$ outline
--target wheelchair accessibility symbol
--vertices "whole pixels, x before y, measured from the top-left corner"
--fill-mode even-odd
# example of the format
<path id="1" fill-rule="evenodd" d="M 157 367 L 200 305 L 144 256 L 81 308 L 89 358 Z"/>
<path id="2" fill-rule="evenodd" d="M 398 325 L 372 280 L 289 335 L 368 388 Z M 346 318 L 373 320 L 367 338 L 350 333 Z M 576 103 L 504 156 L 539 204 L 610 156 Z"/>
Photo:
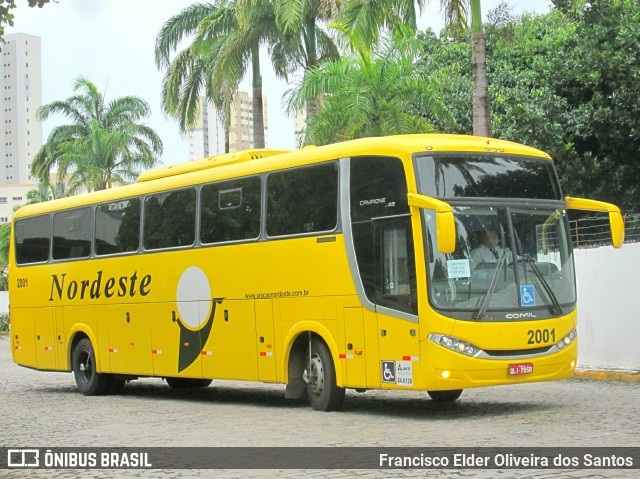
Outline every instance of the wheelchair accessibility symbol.
<path id="1" fill-rule="evenodd" d="M 396 383 L 395 361 L 382 361 L 382 383 Z"/>
<path id="2" fill-rule="evenodd" d="M 521 306 L 535 306 L 535 290 L 533 285 L 520 285 L 520 292 Z"/>

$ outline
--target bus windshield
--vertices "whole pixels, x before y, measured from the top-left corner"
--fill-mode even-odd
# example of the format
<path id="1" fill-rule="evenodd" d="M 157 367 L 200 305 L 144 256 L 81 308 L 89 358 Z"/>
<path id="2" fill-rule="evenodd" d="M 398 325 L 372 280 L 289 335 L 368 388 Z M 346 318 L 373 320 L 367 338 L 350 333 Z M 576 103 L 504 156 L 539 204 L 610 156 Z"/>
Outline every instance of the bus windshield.
<path id="1" fill-rule="evenodd" d="M 465 165 L 465 159 L 453 166 L 450 160 L 433 180 L 437 167 L 432 157 L 420 157 L 415 160 L 421 193 L 431 196 L 447 197 L 449 193 L 456 198 L 450 199 L 456 221 L 456 250 L 449 254 L 439 253 L 436 242 L 434 211 L 422 210 L 425 232 L 429 298 L 433 307 L 447 315 L 461 319 L 499 321 L 540 319 L 559 316 L 572 308 L 576 300 L 573 261 L 565 210 L 552 204 L 560 194 L 551 163 L 534 160 L 535 165 L 529 168 L 524 160 L 518 162 L 491 158 L 483 175 L 478 174 L 484 160 L 479 155 L 472 157 L 474 163 Z M 531 202 L 513 192 L 536 191 Z M 511 182 L 510 178 L 516 178 L 521 187 L 516 190 L 513 184 L 501 186 L 501 182 Z M 535 190 L 525 180 L 526 171 L 530 174 Z M 489 203 L 482 193 L 497 199 Z M 446 170 L 455 168 L 456 174 L 447 175 Z M 474 170 L 474 174 L 461 174 L 468 169 Z"/>

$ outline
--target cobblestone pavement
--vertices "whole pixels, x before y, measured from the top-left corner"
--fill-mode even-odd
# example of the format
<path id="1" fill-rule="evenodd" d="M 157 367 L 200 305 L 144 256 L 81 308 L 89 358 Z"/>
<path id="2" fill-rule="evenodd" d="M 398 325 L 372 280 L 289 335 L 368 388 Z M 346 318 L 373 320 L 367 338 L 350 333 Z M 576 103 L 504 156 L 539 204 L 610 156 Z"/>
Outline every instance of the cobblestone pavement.
<path id="1" fill-rule="evenodd" d="M 373 391 L 361 395 L 349 389 L 342 412 L 316 413 L 309 406 L 284 400 L 284 386 L 241 382 L 216 382 L 204 390 L 172 390 L 160 379 L 146 379 L 129 383 L 120 396 L 84 397 L 77 391 L 71 374 L 33 371 L 16 365 L 11 360 L 8 336 L 0 336 L 1 445 L 12 447 L 104 446 L 121 447 L 186 446 L 399 446 L 403 447 L 464 446 L 567 446 L 639 447 L 640 384 L 631 382 L 574 380 L 467 390 L 456 404 L 441 405 L 429 400 L 426 393 Z M 251 477 L 376 478 L 380 477 L 489 478 L 630 478 L 638 476 L 639 470 L 404 470 L 257 470 L 35 471 L 0 471 L 1 477 L 221 477 L 238 478 Z"/>

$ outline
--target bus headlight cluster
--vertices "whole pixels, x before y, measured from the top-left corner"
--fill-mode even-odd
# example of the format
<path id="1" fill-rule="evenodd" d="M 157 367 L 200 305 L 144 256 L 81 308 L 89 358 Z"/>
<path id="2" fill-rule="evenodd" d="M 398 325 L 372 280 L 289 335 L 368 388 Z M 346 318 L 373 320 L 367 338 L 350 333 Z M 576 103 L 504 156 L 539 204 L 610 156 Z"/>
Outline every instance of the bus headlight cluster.
<path id="1" fill-rule="evenodd" d="M 473 357 L 479 354 L 481 350 L 472 344 L 451 336 L 436 334 L 429 334 L 428 339 L 448 349 L 468 356 Z"/>
<path id="2" fill-rule="evenodd" d="M 572 343 L 576 338 L 577 337 L 577 333 L 575 329 L 572 329 L 566 336 L 556 343 L 556 345 L 557 349 L 561 350 Z"/>

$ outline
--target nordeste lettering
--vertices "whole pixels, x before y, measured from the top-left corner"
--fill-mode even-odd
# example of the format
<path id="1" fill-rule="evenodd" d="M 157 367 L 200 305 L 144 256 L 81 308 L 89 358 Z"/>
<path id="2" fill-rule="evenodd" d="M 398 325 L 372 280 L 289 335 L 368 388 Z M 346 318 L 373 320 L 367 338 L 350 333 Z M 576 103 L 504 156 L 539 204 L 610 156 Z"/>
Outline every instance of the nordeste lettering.
<path id="1" fill-rule="evenodd" d="M 103 277 L 103 271 L 98 271 L 93 279 L 71 280 L 67 278 L 67 273 L 59 274 L 52 274 L 52 280 L 49 301 L 60 300 L 65 299 L 69 300 L 98 299 L 103 296 L 107 299 L 113 297 L 133 297 L 137 295 L 146 296 L 150 293 L 150 287 L 153 277 L 149 274 L 144 276 L 139 280 L 138 272 L 134 271 L 131 275 L 127 275 L 108 277 Z"/>

